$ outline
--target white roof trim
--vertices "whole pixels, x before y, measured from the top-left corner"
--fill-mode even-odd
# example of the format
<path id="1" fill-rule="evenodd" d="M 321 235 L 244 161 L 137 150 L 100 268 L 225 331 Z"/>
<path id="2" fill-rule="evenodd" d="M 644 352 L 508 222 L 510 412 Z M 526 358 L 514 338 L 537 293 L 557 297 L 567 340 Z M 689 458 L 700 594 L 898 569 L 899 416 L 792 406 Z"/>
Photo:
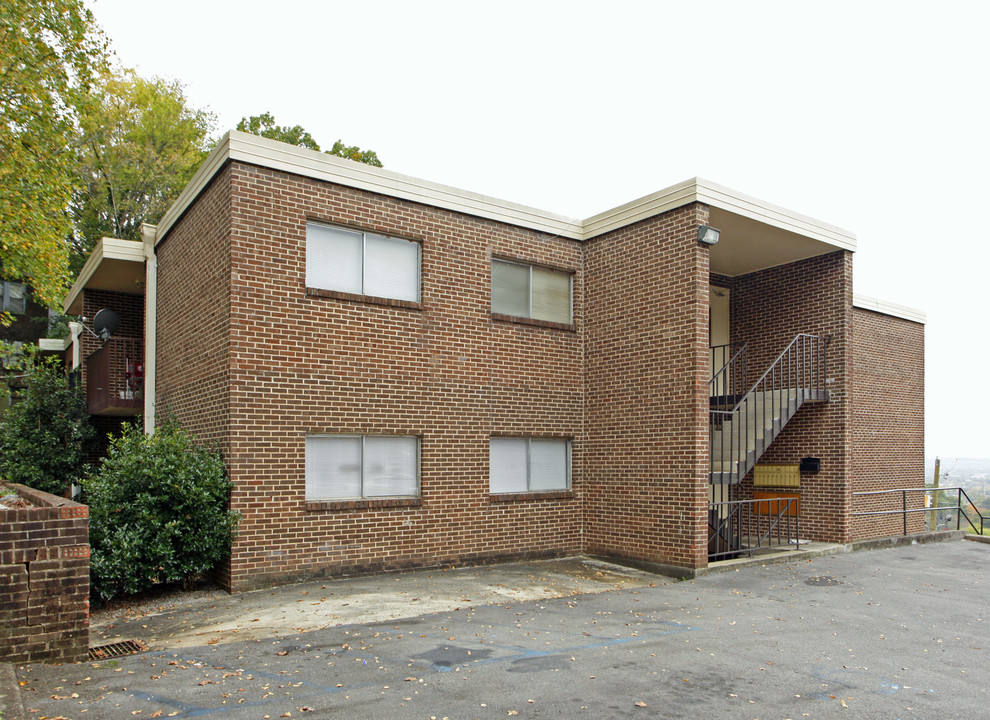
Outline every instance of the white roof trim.
<path id="1" fill-rule="evenodd" d="M 62 339 L 43 338 L 39 338 L 38 341 L 39 348 L 41 352 L 64 352 L 72 343 L 72 337 L 69 335 Z"/>
<path id="2" fill-rule="evenodd" d="M 145 259 L 142 242 L 132 241 L 115 238 L 104 237 L 97 242 L 67 295 L 63 303 L 63 309 L 66 313 L 76 300 L 103 260 L 121 260 L 139 262 L 143 263 Z"/>
<path id="3" fill-rule="evenodd" d="M 694 178 L 596 215 L 583 221 L 439 184 L 237 131 L 229 131 L 220 141 L 173 205 L 158 223 L 156 242 L 160 242 L 172 226 L 228 160 L 235 160 L 369 191 L 578 240 L 585 240 L 693 202 L 704 203 L 847 250 L 856 250 L 855 235 L 847 231 L 744 195 L 700 178 Z"/>
<path id="4" fill-rule="evenodd" d="M 926 324 L 926 314 L 920 310 L 855 293 L 853 294 L 853 303 L 854 307 L 868 310 L 882 314 L 899 318 L 922 324 Z"/>
<path id="5" fill-rule="evenodd" d="M 580 221 L 540 210 L 404 175 L 394 172 L 238 131 L 229 131 L 221 140 L 173 205 L 158 224 L 158 242 L 164 237 L 170 228 L 228 159 L 241 161 L 261 166 L 425 204 L 576 239 L 583 239 L 583 225 Z"/>

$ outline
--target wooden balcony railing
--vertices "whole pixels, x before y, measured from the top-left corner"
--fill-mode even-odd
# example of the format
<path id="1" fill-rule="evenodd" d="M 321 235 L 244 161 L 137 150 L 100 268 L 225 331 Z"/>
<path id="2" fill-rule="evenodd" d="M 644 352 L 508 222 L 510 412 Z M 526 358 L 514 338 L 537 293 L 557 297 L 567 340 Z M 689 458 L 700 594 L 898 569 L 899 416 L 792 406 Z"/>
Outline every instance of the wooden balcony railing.
<path id="1" fill-rule="evenodd" d="M 130 338 L 112 338 L 87 358 L 87 396 L 89 413 L 95 415 L 108 415 L 127 416 L 140 414 L 144 408 L 143 355 L 143 340 Z"/>

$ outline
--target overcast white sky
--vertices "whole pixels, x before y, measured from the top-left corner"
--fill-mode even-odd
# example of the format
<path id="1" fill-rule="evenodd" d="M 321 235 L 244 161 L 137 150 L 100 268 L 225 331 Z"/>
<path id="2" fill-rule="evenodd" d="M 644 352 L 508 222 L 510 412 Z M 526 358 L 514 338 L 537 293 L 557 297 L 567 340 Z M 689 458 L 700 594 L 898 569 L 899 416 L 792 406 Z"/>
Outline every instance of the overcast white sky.
<path id="1" fill-rule="evenodd" d="M 270 111 L 281 124 L 301 124 L 325 147 L 339 139 L 376 151 L 388 169 L 581 219 L 696 175 L 857 233 L 859 249 L 854 260 L 855 291 L 926 311 L 927 454 L 990 458 L 985 402 L 990 386 L 985 363 L 990 347 L 986 284 L 990 233 L 984 214 L 990 198 L 988 120 L 990 2 L 929 2 L 706 2 L 547 1 L 445 2 L 171 0 L 166 4 L 129 0 L 88 0 L 124 66 L 185 82 L 191 103 L 217 113 L 221 131 L 233 128 L 241 117 Z"/>

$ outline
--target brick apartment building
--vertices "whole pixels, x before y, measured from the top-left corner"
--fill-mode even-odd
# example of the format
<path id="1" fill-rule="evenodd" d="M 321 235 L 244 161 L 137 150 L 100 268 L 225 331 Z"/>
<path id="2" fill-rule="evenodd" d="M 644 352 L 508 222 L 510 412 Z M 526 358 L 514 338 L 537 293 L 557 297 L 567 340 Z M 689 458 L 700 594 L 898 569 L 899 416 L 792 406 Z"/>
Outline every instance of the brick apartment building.
<path id="1" fill-rule="evenodd" d="M 126 415 L 172 414 L 202 442 L 219 445 L 235 487 L 230 504 L 243 515 L 225 579 L 234 592 L 314 575 L 581 554 L 608 558 L 678 575 L 692 575 L 728 542 L 718 527 L 736 502 L 756 497 L 799 498 L 800 538 L 839 542 L 888 532 L 883 521 L 859 521 L 852 515 L 854 491 L 923 485 L 923 316 L 911 310 L 852 295 L 852 234 L 696 178 L 580 221 L 232 131 L 221 142 L 157 227 L 145 226 L 144 243 L 105 239 L 95 249 L 66 301 L 66 311 L 90 316 L 102 307 L 116 309 L 123 319 L 117 335 L 102 347 L 77 326 L 59 349 L 82 370 L 92 409 L 109 427 Z M 721 231 L 714 245 L 705 230 Z"/>

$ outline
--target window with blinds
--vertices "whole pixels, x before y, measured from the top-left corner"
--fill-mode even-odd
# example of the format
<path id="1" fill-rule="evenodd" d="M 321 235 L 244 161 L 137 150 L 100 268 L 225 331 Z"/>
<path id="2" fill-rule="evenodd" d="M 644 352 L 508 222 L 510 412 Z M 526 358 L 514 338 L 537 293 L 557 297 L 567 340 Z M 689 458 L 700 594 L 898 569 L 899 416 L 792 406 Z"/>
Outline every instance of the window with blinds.
<path id="1" fill-rule="evenodd" d="M 419 493 L 419 439 L 412 436 L 307 435 L 306 439 L 305 458 L 306 501 L 345 499 L 394 497 L 416 497 Z"/>
<path id="2" fill-rule="evenodd" d="M 2 310 L 14 314 L 25 314 L 27 302 L 27 290 L 25 284 L 7 281 L 0 281 L 2 297 Z"/>
<path id="3" fill-rule="evenodd" d="M 534 266 L 499 260 L 492 260 L 492 312 L 519 317 L 569 324 L 572 320 L 571 303 L 572 297 L 570 273 Z"/>
<path id="4" fill-rule="evenodd" d="M 420 301 L 420 246 L 417 242 L 365 232 L 355 231 L 317 223 L 308 223 L 306 247 L 306 287 L 416 302 Z"/>
<path id="5" fill-rule="evenodd" d="M 490 492 L 494 494 L 536 492 L 554 490 L 567 490 L 570 486 L 570 442 L 565 439 L 550 438 L 492 437 L 490 441 Z"/>

